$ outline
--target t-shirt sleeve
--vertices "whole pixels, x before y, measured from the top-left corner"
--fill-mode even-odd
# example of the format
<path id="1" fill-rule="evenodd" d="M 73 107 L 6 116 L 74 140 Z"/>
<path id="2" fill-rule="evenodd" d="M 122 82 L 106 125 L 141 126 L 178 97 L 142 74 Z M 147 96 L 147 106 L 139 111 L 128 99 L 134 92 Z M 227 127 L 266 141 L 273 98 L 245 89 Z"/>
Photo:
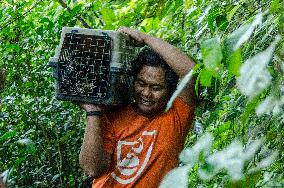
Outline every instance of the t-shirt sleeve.
<path id="1" fill-rule="evenodd" d="M 176 128 L 178 128 L 178 131 L 183 133 L 187 132 L 189 128 L 190 128 L 194 117 L 194 113 L 195 107 L 189 105 L 185 102 L 179 97 L 177 97 L 174 102 L 172 110 L 174 111 L 175 117 L 176 125 L 180 125 Z"/>

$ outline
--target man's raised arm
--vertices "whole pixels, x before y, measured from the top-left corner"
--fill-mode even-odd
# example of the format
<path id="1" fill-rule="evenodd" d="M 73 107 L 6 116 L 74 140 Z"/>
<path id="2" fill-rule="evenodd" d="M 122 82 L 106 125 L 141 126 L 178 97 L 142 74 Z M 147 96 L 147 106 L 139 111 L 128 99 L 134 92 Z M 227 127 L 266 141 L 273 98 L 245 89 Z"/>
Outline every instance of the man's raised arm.
<path id="1" fill-rule="evenodd" d="M 79 158 L 79 162 L 85 173 L 87 175 L 91 177 L 98 177 L 108 169 L 110 164 L 110 157 L 106 152 L 103 145 L 103 142 L 100 124 L 100 116 L 98 115 L 89 115 L 91 116 L 87 116 L 87 124 L 85 130 L 84 139 L 82 144 Z M 78 104 L 80 107 L 84 109 L 87 113 L 89 112 L 93 112 L 100 113 L 102 109 L 98 106 L 91 104 Z"/>
<path id="2" fill-rule="evenodd" d="M 187 55 L 177 48 L 170 44 L 158 38 L 148 35 L 137 30 L 128 28 L 127 27 L 123 27 L 118 30 L 128 35 L 134 39 L 139 43 L 148 45 L 151 48 L 163 58 L 166 62 L 177 74 L 180 78 L 182 78 L 193 68 L 195 64 L 192 59 L 190 59 Z M 194 82 L 194 78 L 187 86 L 180 95 L 180 97 L 184 99 L 183 100 L 189 104 L 194 105 L 195 103 Z"/>

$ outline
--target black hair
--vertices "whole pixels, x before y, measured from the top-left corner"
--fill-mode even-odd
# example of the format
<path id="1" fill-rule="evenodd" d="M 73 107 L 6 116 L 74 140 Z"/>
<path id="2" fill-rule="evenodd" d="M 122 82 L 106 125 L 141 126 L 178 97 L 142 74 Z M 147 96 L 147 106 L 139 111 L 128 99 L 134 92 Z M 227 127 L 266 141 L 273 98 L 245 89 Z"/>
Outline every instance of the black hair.
<path id="1" fill-rule="evenodd" d="M 179 78 L 179 77 L 173 70 L 165 61 L 160 55 L 150 48 L 148 47 L 144 47 L 140 52 L 138 55 L 138 56 L 133 62 L 133 67 L 134 65 L 133 72 L 135 78 L 136 80 L 137 76 L 143 67 L 144 66 L 162 67 L 165 71 L 165 79 L 167 84 L 168 92 L 168 96 L 171 96 L 176 89 Z"/>

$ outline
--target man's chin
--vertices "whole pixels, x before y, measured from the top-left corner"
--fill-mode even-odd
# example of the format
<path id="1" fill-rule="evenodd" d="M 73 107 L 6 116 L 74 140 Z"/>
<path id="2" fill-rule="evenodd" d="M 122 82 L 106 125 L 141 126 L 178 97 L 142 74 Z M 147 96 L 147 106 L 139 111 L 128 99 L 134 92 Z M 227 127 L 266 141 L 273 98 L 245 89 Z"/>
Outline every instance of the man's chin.
<path id="1" fill-rule="evenodd" d="M 156 109 L 152 106 L 151 106 L 140 104 L 137 105 L 138 109 L 138 112 L 143 115 L 146 116 L 151 117 L 149 116 L 153 116 L 159 113 L 161 110 L 157 109 Z"/>
<path id="2" fill-rule="evenodd" d="M 151 106 L 146 105 L 142 104 L 138 104 L 138 109 L 140 112 L 148 114 L 149 113 L 153 111 L 153 107 Z"/>

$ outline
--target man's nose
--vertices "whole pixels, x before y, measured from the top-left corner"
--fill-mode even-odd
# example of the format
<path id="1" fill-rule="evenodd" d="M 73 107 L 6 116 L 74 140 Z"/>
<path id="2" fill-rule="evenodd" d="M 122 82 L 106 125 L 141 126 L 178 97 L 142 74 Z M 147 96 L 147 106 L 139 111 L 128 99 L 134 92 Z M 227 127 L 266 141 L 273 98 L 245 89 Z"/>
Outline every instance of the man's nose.
<path id="1" fill-rule="evenodd" d="M 150 94 L 151 92 L 149 87 L 144 87 L 142 91 L 142 95 L 144 96 L 148 96 L 146 97 L 150 96 Z"/>

